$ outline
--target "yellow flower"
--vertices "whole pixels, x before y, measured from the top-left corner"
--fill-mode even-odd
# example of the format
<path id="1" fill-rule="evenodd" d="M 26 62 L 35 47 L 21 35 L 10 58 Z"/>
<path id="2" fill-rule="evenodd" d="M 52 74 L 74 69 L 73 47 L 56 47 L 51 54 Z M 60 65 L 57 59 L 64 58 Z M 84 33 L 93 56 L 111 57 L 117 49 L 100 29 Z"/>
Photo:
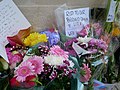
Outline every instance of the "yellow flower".
<path id="1" fill-rule="evenodd" d="M 114 27 L 116 28 L 113 28 L 112 35 L 113 36 L 120 36 L 120 29 L 118 27 Z"/>
<path id="2" fill-rule="evenodd" d="M 47 38 L 46 34 L 40 34 L 36 32 L 32 33 L 28 36 L 28 37 L 24 39 L 24 44 L 27 46 L 33 46 L 41 42 L 47 42 Z"/>

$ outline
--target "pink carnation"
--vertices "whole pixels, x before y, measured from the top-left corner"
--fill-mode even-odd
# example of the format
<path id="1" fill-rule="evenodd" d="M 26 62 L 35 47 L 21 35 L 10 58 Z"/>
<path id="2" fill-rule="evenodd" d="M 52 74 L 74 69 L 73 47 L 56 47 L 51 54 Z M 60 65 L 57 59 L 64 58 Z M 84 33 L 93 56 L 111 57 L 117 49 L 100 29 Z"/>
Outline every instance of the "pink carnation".
<path id="1" fill-rule="evenodd" d="M 41 73 L 43 70 L 43 61 L 45 61 L 41 58 L 43 57 L 35 56 L 30 58 L 26 61 L 33 63 L 32 64 L 33 67 L 34 65 L 34 73 L 37 74 L 41 74 Z"/>
<path id="2" fill-rule="evenodd" d="M 81 76 L 80 79 L 81 82 L 88 82 L 91 76 L 91 71 L 89 67 L 88 68 L 88 64 L 86 65 L 87 64 L 83 64 L 83 66 L 82 70 L 85 71 L 85 75 Z"/>
<path id="3" fill-rule="evenodd" d="M 23 64 L 22 62 L 20 66 L 16 68 L 15 73 L 16 80 L 20 82 L 24 82 L 25 81 L 27 76 L 33 75 L 34 70 L 34 66 L 32 66 L 32 63 L 28 62 L 23 62 Z"/>
<path id="4" fill-rule="evenodd" d="M 66 59 L 68 59 L 68 52 L 67 52 L 62 49 L 57 45 L 54 46 L 50 48 L 50 52 L 51 54 L 64 57 Z"/>

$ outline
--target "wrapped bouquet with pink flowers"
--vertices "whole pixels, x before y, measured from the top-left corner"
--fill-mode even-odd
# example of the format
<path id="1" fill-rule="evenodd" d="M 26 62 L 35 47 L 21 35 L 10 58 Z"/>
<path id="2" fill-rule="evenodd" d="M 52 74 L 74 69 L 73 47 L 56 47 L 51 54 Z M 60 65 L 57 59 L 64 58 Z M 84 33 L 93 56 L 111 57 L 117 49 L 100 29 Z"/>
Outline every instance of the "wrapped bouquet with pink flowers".
<path id="1" fill-rule="evenodd" d="M 16 35 L 16 37 L 8 37 L 8 39 L 10 42 L 8 46 L 6 46 L 6 51 L 8 56 L 10 68 L 10 74 L 9 72 L 10 78 L 10 85 L 12 89 L 29 88 L 37 88 L 48 89 L 48 88 L 51 90 L 61 89 L 65 88 L 66 89 L 70 89 L 71 87 L 71 78 L 73 78 L 73 74 L 76 74 L 77 69 L 74 67 L 74 63 L 69 57 L 70 53 L 66 51 L 61 48 L 60 46 L 56 45 L 59 41 L 59 39 L 52 44 L 50 45 L 49 41 L 54 39 L 55 38 L 50 39 L 50 37 L 45 34 L 35 32 L 27 35 L 25 36 L 27 37 L 21 38 L 16 44 L 16 38 L 17 36 L 21 36 L 21 34 Z M 47 30 L 46 33 L 54 33 L 58 38 L 59 36 L 60 35 L 54 32 L 55 31 L 49 32 L 51 31 Z M 24 33 L 24 36 L 27 31 L 19 31 L 22 32 Z M 83 68 L 80 69 L 83 69 L 84 72 L 85 64 Z M 19 44 L 20 41 L 22 41 L 22 44 Z M 10 39 L 13 38 L 15 39 Z"/>

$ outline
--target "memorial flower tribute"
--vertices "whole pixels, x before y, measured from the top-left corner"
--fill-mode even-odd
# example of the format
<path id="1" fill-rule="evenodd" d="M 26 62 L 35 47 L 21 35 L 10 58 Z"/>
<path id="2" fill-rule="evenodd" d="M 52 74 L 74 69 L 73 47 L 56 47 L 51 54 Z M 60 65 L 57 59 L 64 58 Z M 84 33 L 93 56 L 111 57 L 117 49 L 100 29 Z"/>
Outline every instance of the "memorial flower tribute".
<path id="1" fill-rule="evenodd" d="M 74 68 L 74 64 L 69 58 L 69 52 L 66 51 L 61 48 L 60 46 L 56 45 L 58 42 L 59 41 L 55 38 L 49 39 L 49 35 L 48 37 L 47 34 L 41 34 L 42 32 L 40 33 L 34 32 L 32 33 L 31 33 L 25 37 L 18 40 L 18 43 L 15 43 L 16 39 L 17 36 L 23 35 L 18 33 L 18 34 L 16 37 L 12 37 L 15 39 L 11 39 L 9 36 L 8 39 L 10 42 L 8 46 L 6 48 L 7 55 L 8 55 L 10 71 L 9 75 L 10 77 L 10 87 L 11 85 L 12 89 L 17 88 L 15 89 L 26 88 L 41 87 L 45 89 L 55 90 L 58 89 L 70 89 L 71 84 L 70 83 L 73 76 L 71 75 L 76 73 L 76 68 Z M 56 31 L 56 34 L 55 31 L 50 32 L 49 30 L 44 32 L 51 33 L 54 33 L 58 38 L 59 40 L 59 35 Z M 81 68 L 83 71 L 86 70 L 90 71 L 88 67 L 88 70 L 86 65 L 83 65 L 83 68 Z M 50 40 L 54 41 L 54 43 L 52 43 L 52 45 L 49 44 Z M 24 35 L 29 31 L 19 31 L 24 33 Z M 22 41 L 23 46 L 19 44 L 19 41 Z M 88 79 L 87 77 L 86 79 Z"/>
<path id="2" fill-rule="evenodd" d="M 102 20 L 98 20 L 94 18 L 96 20 L 90 20 L 93 22 L 89 22 L 89 14 L 85 17 L 84 15 L 78 18 L 80 20 L 84 22 L 78 23 L 77 24 L 72 22 L 77 21 L 77 14 L 75 17 L 74 12 L 70 11 L 65 17 L 69 20 L 67 28 L 68 36 L 65 32 L 66 28 L 64 27 L 65 30 L 56 30 L 60 27 L 47 28 L 42 31 L 36 32 L 30 28 L 19 31 L 16 35 L 12 36 L 8 36 L 7 39 L 9 43 L 5 46 L 6 53 L 9 61 L 9 63 L 5 62 L 1 57 L 0 60 L 0 79 L 2 83 L 6 83 L 2 86 L 4 87 L 0 86 L 0 89 L 5 89 L 5 90 L 9 89 L 16 90 L 24 89 L 33 90 L 89 90 L 111 90 L 115 87 L 113 83 L 118 83 L 120 79 L 120 66 L 119 62 L 114 55 L 119 45 L 120 28 L 114 19 L 114 23 L 110 21 L 110 22 Z M 89 8 L 85 8 L 82 12 L 81 9 L 74 9 L 74 11 L 79 15 L 86 14 L 84 13 L 89 12 Z M 106 18 L 110 20 L 109 15 L 109 11 L 112 0 L 108 0 L 108 4 L 106 14 Z M 118 5 L 120 0 L 116 0 L 115 15 L 117 14 Z M 76 28 L 72 28 L 74 30 L 71 32 L 69 32 L 68 26 L 70 29 L 72 26 Z M 74 16 L 71 20 L 68 16 L 72 15 Z M 75 37 L 69 37 L 69 35 L 73 35 Z M 73 31 L 77 28 L 77 31 L 75 32 Z M 62 17 L 61 21 L 64 18 Z M 61 9 L 60 7 L 60 11 L 62 11 Z M 87 23 L 85 26 L 86 21 Z"/>

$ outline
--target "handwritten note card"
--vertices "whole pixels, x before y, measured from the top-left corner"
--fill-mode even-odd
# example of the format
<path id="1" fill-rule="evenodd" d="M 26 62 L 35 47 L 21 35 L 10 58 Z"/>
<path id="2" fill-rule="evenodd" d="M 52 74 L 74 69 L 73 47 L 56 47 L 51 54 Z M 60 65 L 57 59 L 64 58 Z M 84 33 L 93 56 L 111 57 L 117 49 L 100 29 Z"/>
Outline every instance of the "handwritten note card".
<path id="1" fill-rule="evenodd" d="M 19 30 L 24 29 L 25 29 L 31 26 L 29 22 L 28 21 L 21 12 L 12 0 L 2 0 L 0 3 L 0 49 L 2 49 L 2 51 L 0 51 L 0 56 L 1 56 L 6 60 L 8 61 L 7 56 L 4 50 L 6 44 L 8 44 L 8 42 L 7 37 L 10 36 L 16 35 L 19 31 Z"/>
<path id="2" fill-rule="evenodd" d="M 64 12 L 65 25 L 65 28 L 66 36 L 72 37 L 76 37 L 77 36 L 77 32 L 81 31 L 88 23 L 89 25 L 89 8 L 82 8 L 78 9 L 66 10 Z"/>

